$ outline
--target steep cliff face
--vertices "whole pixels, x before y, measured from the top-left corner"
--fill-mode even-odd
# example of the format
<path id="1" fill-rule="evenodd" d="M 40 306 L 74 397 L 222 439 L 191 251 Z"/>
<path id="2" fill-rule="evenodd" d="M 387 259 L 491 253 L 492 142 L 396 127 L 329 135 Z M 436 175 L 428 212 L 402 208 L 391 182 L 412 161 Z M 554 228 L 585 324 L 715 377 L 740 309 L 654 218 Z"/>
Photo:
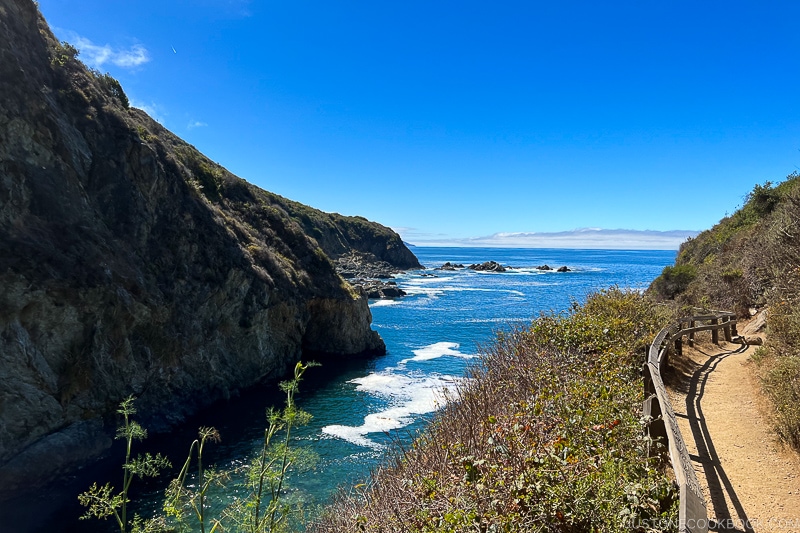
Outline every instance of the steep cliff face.
<path id="1" fill-rule="evenodd" d="M 0 477 L 3 481 L 0 493 L 52 477 L 96 455 L 109 445 L 114 407 L 125 396 L 135 394 L 141 415 L 152 426 L 166 427 L 201 406 L 257 382 L 278 377 L 305 352 L 343 356 L 386 351 L 382 340 L 370 327 L 371 315 L 365 298 L 337 276 L 328 254 L 367 252 L 406 268 L 417 262 L 392 231 L 364 220 L 328 215 L 258 189 L 226 171 L 165 130 L 140 110 L 128 108 L 124 93 L 114 79 L 88 70 L 74 58 L 74 50 L 57 43 L 31 0 L 0 0 Z M 361 241 L 363 232 L 381 237 Z M 314 221 L 331 221 L 319 229 Z"/>

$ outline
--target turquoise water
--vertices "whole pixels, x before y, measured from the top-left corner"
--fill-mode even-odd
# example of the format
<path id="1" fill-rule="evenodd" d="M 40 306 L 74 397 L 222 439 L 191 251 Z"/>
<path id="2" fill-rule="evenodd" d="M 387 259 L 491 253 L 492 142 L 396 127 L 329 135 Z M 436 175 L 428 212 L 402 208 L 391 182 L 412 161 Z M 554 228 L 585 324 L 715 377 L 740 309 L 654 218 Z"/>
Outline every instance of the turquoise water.
<path id="1" fill-rule="evenodd" d="M 413 248 L 426 270 L 404 273 L 394 279 L 408 294 L 404 299 L 371 301 L 374 327 L 386 341 L 388 355 L 347 365 L 344 369 L 312 368 L 308 374 L 318 376 L 299 396 L 300 405 L 315 416 L 313 422 L 298 434 L 298 444 L 308 445 L 320 456 L 314 474 L 297 476 L 292 482 L 296 496 L 307 504 L 324 503 L 338 486 L 348 487 L 364 480 L 396 440 L 407 443 L 429 420 L 441 400 L 441 389 L 454 387 L 483 344 L 491 342 L 496 330 L 527 323 L 542 311 L 565 311 L 573 300 L 583 300 L 591 291 L 616 285 L 623 288 L 644 289 L 675 257 L 674 251 L 600 251 L 594 250 Z M 237 437 L 236 442 L 221 446 L 225 450 L 217 462 L 233 465 L 259 448 L 263 424 L 255 424 L 249 438 Z M 505 273 L 483 273 L 465 269 L 453 272 L 432 270 L 446 262 L 469 264 L 492 260 L 516 268 Z M 544 264 L 557 268 L 565 264 L 573 271 L 564 273 L 538 271 L 534 267 Z"/>
<path id="2" fill-rule="evenodd" d="M 297 433 L 296 445 L 309 446 L 319 457 L 313 472 L 296 475 L 291 481 L 292 495 L 310 507 L 325 503 L 337 487 L 350 487 L 368 477 L 370 470 L 381 462 L 395 440 L 405 444 L 426 424 L 441 401 L 441 390 L 454 387 L 483 344 L 490 343 L 496 331 L 528 322 L 541 312 L 564 311 L 573 300 L 582 301 L 589 292 L 616 285 L 622 288 L 644 289 L 675 257 L 675 251 L 628 251 L 537 249 L 412 248 L 427 270 L 404 273 L 394 279 L 409 295 L 401 299 L 370 302 L 374 327 L 387 342 L 387 356 L 310 368 L 298 399 L 302 407 L 314 415 L 313 423 Z M 149 439 L 147 446 L 170 455 L 175 463 L 181 463 L 198 425 L 213 425 L 221 431 L 223 442 L 210 448 L 208 460 L 224 468 L 239 466 L 258 451 L 263 434 L 265 406 L 281 402 L 273 387 L 268 391 L 252 391 L 233 401 L 204 412 L 169 436 Z M 515 268 L 505 273 L 483 273 L 467 270 L 451 272 L 432 270 L 446 262 L 469 264 L 492 260 Z M 134 496 L 143 503 L 138 509 L 143 515 L 160 506 L 164 482 L 154 482 Z M 67 526 L 62 515 L 60 531 L 87 531 L 87 521 Z M 538 271 L 534 267 L 544 264 L 557 268 L 565 264 L 573 271 L 564 273 Z M 110 521 L 105 529 L 92 527 L 92 531 L 113 531 Z M 233 497 L 230 491 L 220 495 L 223 499 Z"/>

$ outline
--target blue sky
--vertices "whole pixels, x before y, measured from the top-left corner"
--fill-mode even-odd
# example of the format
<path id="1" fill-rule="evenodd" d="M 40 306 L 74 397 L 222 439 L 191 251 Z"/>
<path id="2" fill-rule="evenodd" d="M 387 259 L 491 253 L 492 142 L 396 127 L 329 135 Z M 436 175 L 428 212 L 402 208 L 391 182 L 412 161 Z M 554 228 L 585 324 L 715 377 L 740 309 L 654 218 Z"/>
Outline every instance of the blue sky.
<path id="1" fill-rule="evenodd" d="M 40 8 L 58 37 L 79 47 L 82 61 L 119 78 L 133 105 L 140 107 L 220 164 L 256 185 L 323 210 L 367 217 L 397 229 L 410 243 L 505 244 L 544 246 L 572 233 L 569 246 L 592 245 L 602 233 L 620 247 L 675 247 L 683 237 L 653 232 L 706 229 L 737 207 L 754 184 L 780 180 L 800 167 L 800 48 L 796 36 L 800 2 L 637 1 L 621 2 L 473 2 L 469 1 L 343 2 L 215 0 L 39 0 Z M 597 229 L 652 231 L 610 233 Z"/>

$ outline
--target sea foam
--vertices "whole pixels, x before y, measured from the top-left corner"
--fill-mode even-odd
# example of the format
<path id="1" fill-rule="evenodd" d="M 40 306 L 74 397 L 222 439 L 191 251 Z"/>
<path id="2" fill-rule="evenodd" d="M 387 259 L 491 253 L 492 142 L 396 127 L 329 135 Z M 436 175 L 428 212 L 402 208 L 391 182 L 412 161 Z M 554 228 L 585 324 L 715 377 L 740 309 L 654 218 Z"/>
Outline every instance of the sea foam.
<path id="1" fill-rule="evenodd" d="M 426 361 L 446 356 L 456 357 L 466 359 L 470 359 L 475 357 L 474 355 L 461 353 L 458 349 L 461 346 L 457 343 L 449 342 L 438 342 L 412 351 L 415 355 L 414 357 L 401 360 L 398 364 L 403 365 L 411 361 Z"/>
<path id="2" fill-rule="evenodd" d="M 357 445 L 372 448 L 380 448 L 384 446 L 366 437 L 372 433 L 387 432 L 407 426 L 416 420 L 415 415 L 421 415 L 433 412 L 443 405 L 445 392 L 454 390 L 459 379 L 453 376 L 416 376 L 401 374 L 391 371 L 383 371 L 349 381 L 357 385 L 356 389 L 389 399 L 391 405 L 387 409 L 367 415 L 360 426 L 329 425 L 322 428 L 322 434 L 343 439 Z"/>

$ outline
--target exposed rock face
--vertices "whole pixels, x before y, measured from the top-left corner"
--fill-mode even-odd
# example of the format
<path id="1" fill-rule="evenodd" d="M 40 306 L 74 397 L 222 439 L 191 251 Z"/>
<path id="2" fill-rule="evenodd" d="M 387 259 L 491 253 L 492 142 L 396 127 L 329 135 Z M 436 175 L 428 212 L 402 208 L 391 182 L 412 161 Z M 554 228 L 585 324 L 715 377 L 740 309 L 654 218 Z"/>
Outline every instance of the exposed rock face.
<path id="1" fill-rule="evenodd" d="M 370 327 L 371 317 L 365 296 L 341 280 L 329 257 L 357 251 L 404 269 L 420 265 L 392 230 L 359 218 L 325 214 L 258 189 L 216 165 L 136 109 L 128 109 L 124 93 L 112 78 L 89 72 L 53 37 L 31 0 L 0 0 L 0 443 L 0 496 L 58 475 L 91 458 L 109 445 L 114 411 L 121 398 L 137 395 L 138 418 L 152 428 L 166 428 L 201 406 L 259 381 L 278 378 L 304 353 L 339 355 L 385 352 L 383 341 Z"/>
<path id="2" fill-rule="evenodd" d="M 467 268 L 477 271 L 497 272 L 499 273 L 506 272 L 507 268 L 498 263 L 494 261 L 489 261 L 479 264 L 473 264 L 468 266 Z"/>
<path id="3" fill-rule="evenodd" d="M 385 282 L 378 280 L 353 280 L 352 283 L 363 290 L 367 297 L 371 299 L 396 298 L 406 296 L 406 292 L 399 288 L 395 282 Z"/>
<path id="4" fill-rule="evenodd" d="M 356 252 L 351 252 L 337 258 L 334 262 L 337 271 L 344 278 L 352 281 L 355 278 L 387 279 L 392 277 L 392 275 L 406 269 L 395 266 L 385 261 L 378 260 L 370 254 L 364 254 Z M 412 268 L 424 268 L 420 266 Z"/>

